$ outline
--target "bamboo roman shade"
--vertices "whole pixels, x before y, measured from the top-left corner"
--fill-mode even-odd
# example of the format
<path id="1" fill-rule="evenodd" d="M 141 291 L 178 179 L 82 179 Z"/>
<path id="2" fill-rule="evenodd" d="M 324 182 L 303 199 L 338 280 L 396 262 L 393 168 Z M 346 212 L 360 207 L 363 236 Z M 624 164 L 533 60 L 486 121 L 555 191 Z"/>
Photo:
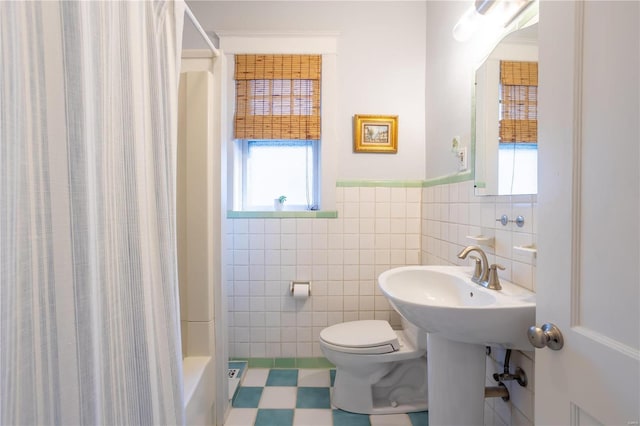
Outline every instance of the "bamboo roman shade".
<path id="1" fill-rule="evenodd" d="M 320 101 L 321 55 L 235 55 L 236 109 L 234 124 L 234 138 L 239 139 L 289 139 L 316 140 L 320 139 Z"/>
<path id="2" fill-rule="evenodd" d="M 500 61 L 501 96 L 501 111 L 499 136 L 502 143 L 525 142 L 530 143 L 537 142 L 537 102 L 538 68 L 537 62 Z"/>

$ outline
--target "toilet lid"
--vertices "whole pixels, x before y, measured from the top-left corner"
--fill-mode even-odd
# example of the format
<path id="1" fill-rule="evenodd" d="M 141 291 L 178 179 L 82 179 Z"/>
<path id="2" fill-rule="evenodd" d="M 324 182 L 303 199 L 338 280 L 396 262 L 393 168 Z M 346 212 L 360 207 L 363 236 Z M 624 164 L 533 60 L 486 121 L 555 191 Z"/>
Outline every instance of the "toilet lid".
<path id="1" fill-rule="evenodd" d="M 320 338 L 331 345 L 346 348 L 371 348 L 384 346 L 390 349 L 384 352 L 391 352 L 400 349 L 397 335 L 386 320 L 361 320 L 341 323 L 323 329 L 320 334 Z"/>

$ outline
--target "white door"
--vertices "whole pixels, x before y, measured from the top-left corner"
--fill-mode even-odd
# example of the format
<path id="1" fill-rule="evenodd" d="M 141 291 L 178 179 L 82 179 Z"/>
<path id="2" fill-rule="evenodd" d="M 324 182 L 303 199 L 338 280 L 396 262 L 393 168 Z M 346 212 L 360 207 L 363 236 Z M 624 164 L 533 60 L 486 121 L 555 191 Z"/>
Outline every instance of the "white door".
<path id="1" fill-rule="evenodd" d="M 635 1 L 540 2 L 540 88 L 539 187 L 537 295 L 537 326 L 549 322 L 556 324 L 564 335 L 565 343 L 561 350 L 535 349 L 535 423 L 543 425 L 637 425 L 640 419 L 640 243 L 640 150 L 640 88 L 639 84 L 640 26 L 640 2 Z"/>

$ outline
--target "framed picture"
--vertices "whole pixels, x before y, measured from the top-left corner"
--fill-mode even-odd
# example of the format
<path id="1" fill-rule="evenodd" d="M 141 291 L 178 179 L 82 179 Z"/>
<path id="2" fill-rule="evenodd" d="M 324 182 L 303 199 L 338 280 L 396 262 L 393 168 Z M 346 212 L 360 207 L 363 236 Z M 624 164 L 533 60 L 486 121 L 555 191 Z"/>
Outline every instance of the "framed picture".
<path id="1" fill-rule="evenodd" d="M 354 152 L 369 153 L 397 153 L 398 116 L 372 115 L 354 115 Z"/>

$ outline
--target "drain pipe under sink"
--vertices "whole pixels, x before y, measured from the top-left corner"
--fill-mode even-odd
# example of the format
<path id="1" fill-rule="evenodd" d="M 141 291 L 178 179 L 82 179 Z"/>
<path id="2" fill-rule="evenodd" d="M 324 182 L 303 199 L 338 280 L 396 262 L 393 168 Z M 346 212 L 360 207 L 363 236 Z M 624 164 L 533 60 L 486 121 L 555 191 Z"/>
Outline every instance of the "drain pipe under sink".
<path id="1" fill-rule="evenodd" d="M 487 398 L 501 397 L 505 401 L 509 401 L 510 398 L 508 388 L 501 382 L 496 386 L 489 386 L 485 387 L 484 393 L 484 397 Z"/>
<path id="2" fill-rule="evenodd" d="M 508 381 L 515 380 L 521 386 L 526 387 L 528 383 L 526 373 L 518 366 L 515 374 L 511 374 L 509 364 L 511 353 L 511 349 L 507 349 L 505 354 L 504 369 L 502 374 L 494 373 L 493 378 L 498 382 L 498 386 L 486 386 L 484 394 L 485 398 L 501 397 L 505 402 L 510 400 L 509 391 L 502 381 Z M 491 352 L 491 348 L 487 345 L 486 352 L 488 356 Z"/>

